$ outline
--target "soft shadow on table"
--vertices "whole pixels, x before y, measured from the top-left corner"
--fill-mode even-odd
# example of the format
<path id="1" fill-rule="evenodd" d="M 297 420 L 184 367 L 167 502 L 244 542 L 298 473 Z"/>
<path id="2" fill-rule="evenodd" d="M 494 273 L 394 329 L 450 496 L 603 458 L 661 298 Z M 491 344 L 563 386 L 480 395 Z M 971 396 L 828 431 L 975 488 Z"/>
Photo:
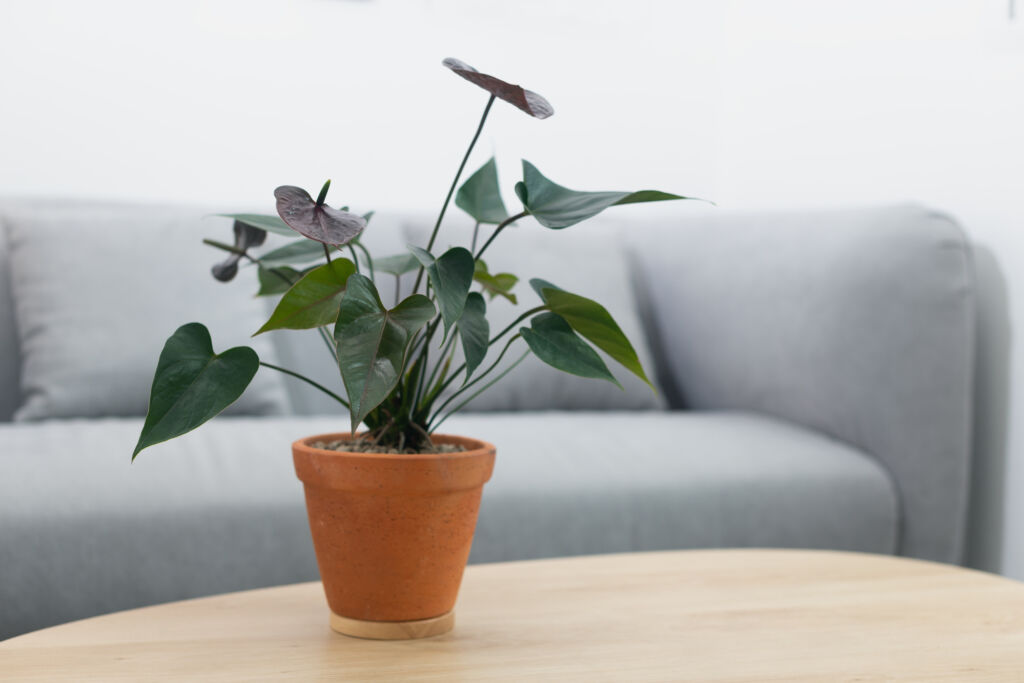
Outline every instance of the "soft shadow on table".
<path id="1" fill-rule="evenodd" d="M 1008 291 L 1005 277 L 994 253 L 986 246 L 973 244 L 977 301 L 976 320 L 975 373 L 971 483 L 965 559 L 967 566 L 999 573 L 1003 557 L 1005 482 L 1012 331 L 1008 310 Z"/>

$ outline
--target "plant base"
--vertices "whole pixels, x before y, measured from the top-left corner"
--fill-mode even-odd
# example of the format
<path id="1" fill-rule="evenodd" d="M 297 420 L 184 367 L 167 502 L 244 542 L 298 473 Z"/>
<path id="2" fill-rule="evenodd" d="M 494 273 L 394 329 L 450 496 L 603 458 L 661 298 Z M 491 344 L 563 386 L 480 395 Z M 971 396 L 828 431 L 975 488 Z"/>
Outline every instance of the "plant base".
<path id="1" fill-rule="evenodd" d="M 366 639 L 387 640 L 400 640 L 425 638 L 439 635 L 449 632 L 454 628 L 455 620 L 454 610 L 436 617 L 410 621 L 371 621 L 355 619 L 340 616 L 331 611 L 330 616 L 330 625 L 333 630 L 344 635 Z"/>

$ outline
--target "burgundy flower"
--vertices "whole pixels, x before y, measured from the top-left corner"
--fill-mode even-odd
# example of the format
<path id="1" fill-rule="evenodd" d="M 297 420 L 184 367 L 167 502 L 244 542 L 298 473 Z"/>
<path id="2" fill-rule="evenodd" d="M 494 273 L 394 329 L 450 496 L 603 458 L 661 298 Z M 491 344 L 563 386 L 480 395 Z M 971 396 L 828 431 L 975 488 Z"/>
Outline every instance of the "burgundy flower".
<path id="1" fill-rule="evenodd" d="M 341 210 L 332 208 L 323 203 L 323 196 L 327 193 L 322 190 L 320 199 L 316 201 L 303 189 L 293 186 L 282 186 L 275 189 L 274 194 L 277 201 L 277 212 L 287 225 L 307 238 L 329 245 L 340 246 L 347 244 L 358 236 L 366 226 L 366 220 L 360 216 Z"/>
<path id="2" fill-rule="evenodd" d="M 554 112 L 552 107 L 546 99 L 538 94 L 479 71 L 455 58 L 447 58 L 441 63 L 460 76 L 486 90 L 495 96 L 513 105 L 534 117 L 541 119 L 551 116 Z"/>
<path id="3" fill-rule="evenodd" d="M 267 235 L 265 230 L 248 225 L 236 220 L 233 225 L 234 237 L 234 247 L 239 252 L 230 254 L 226 260 L 213 266 L 211 270 L 214 277 L 219 281 L 226 282 L 234 278 L 238 270 L 238 263 L 248 248 L 263 245 Z"/>

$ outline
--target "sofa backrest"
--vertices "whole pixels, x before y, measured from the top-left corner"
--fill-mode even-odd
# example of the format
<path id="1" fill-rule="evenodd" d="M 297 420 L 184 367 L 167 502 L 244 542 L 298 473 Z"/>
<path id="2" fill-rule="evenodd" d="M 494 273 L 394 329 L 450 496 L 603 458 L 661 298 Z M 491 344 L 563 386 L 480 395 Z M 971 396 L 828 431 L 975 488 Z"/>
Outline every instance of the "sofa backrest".
<path id="1" fill-rule="evenodd" d="M 17 330 L 15 326 L 14 304 L 11 292 L 10 263 L 8 257 L 8 241 L 2 213 L 0 213 L 0 422 L 9 421 L 20 402 L 19 375 L 20 362 Z"/>
<path id="2" fill-rule="evenodd" d="M 742 214 L 718 211 L 634 230 L 634 256 L 650 302 L 656 348 L 664 350 L 662 367 L 676 406 L 697 410 L 741 410 L 770 415 L 815 429 L 873 455 L 891 474 L 903 504 L 902 554 L 943 561 L 959 562 L 963 546 L 970 459 L 975 310 L 971 249 L 961 228 L 946 215 L 909 205 L 815 212 Z"/>

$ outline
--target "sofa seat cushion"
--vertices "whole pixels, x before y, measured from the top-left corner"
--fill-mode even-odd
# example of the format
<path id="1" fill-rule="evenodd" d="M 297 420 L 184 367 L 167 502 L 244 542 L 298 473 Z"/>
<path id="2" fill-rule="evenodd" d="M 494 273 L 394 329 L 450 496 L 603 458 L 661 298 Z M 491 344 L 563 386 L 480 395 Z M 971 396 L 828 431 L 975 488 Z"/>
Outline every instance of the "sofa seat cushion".
<path id="1" fill-rule="evenodd" d="M 188 597 L 315 579 L 317 572 L 306 520 L 302 489 L 293 472 L 289 443 L 299 437 L 344 429 L 345 418 L 223 417 L 181 438 L 151 448 L 129 463 L 141 419 L 129 418 L 12 424 L 0 427 L 0 638 L 95 614 Z M 445 425 L 445 430 L 485 439 L 498 445 L 497 471 L 485 491 L 472 562 L 586 553 L 719 546 L 820 547 L 892 553 L 896 544 L 897 504 L 889 478 L 868 456 L 834 441 L 779 422 L 743 414 L 645 413 L 460 414 Z"/>
<path id="2" fill-rule="evenodd" d="M 885 553 L 897 552 L 899 505 L 891 479 L 872 457 L 849 446 L 788 423 L 743 413 L 629 413 L 464 414 L 451 418 L 443 430 L 489 440 L 498 447 L 495 474 L 485 490 L 471 561 L 488 562 L 528 558 L 664 549 L 723 547 L 806 547 Z"/>

